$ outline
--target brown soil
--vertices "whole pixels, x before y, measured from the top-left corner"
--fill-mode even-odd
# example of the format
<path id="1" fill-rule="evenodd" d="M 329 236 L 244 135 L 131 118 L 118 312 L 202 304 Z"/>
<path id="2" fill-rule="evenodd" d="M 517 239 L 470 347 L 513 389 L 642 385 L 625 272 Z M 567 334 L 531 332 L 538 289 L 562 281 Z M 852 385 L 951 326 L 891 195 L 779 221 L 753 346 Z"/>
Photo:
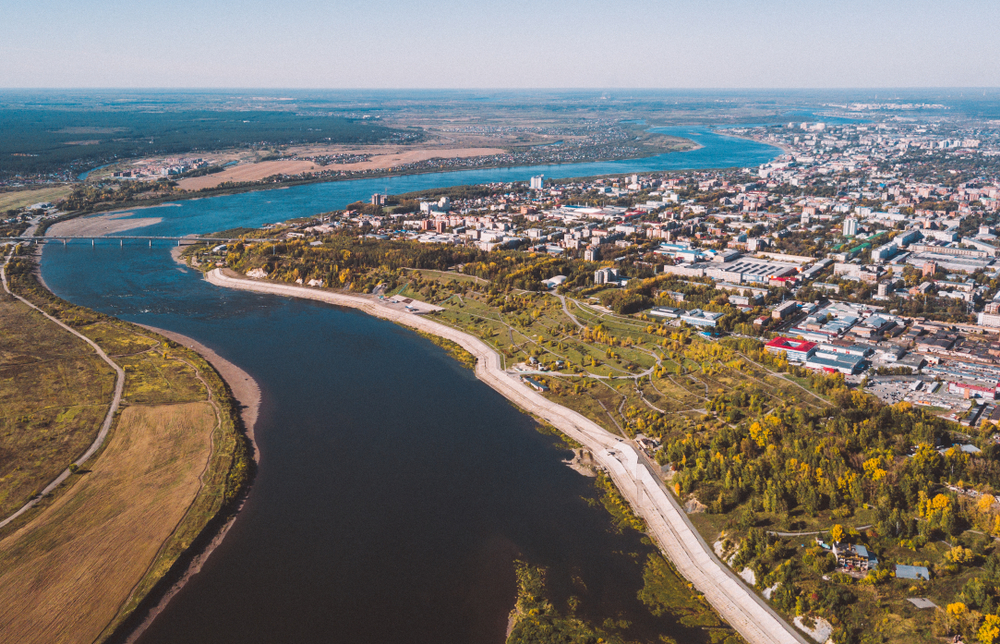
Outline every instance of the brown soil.
<path id="1" fill-rule="evenodd" d="M 310 161 L 281 160 L 242 164 L 214 174 L 180 180 L 177 185 L 184 190 L 198 190 L 215 187 L 224 182 L 233 181 L 257 181 L 276 174 L 295 174 L 334 170 L 352 171 L 385 169 L 404 164 L 438 158 L 466 158 L 504 153 L 502 148 L 433 148 L 426 149 L 384 148 L 378 149 L 337 150 L 338 153 L 372 154 L 371 159 L 363 162 L 320 166 Z M 299 152 L 317 154 L 328 153 L 324 150 L 306 148 Z"/>
<path id="2" fill-rule="evenodd" d="M 213 408 L 208 401 L 156 407 L 134 406 L 125 409 L 105 451 L 91 471 L 79 476 L 76 484 L 19 531 L 0 542 L 0 643 L 88 643 L 95 640 L 124 604 L 190 506 L 201 486 L 200 478 L 211 454 L 211 429 L 217 421 Z"/>

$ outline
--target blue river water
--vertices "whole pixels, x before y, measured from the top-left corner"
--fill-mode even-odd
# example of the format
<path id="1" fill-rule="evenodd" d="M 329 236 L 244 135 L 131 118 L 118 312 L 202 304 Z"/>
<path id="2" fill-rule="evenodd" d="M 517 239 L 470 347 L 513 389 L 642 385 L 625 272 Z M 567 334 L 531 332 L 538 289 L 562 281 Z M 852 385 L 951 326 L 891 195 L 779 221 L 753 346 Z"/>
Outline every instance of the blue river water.
<path id="1" fill-rule="evenodd" d="M 593 484 L 561 463 L 568 453 L 558 440 L 537 431 L 533 422 L 427 340 L 390 323 L 333 306 L 216 288 L 170 259 L 167 244 L 109 242 L 46 245 L 42 273 L 52 291 L 68 300 L 118 317 L 175 331 L 198 340 L 246 370 L 262 387 L 262 406 L 255 433 L 263 458 L 246 505 L 223 543 L 139 640 L 143 644 L 186 642 L 238 643 L 303 642 L 454 643 L 502 643 L 515 594 L 514 559 L 546 567 L 552 598 L 563 612 L 571 596 L 580 601 L 577 614 L 600 623 L 607 619 L 628 620 L 627 638 L 654 643 L 662 632 L 685 642 L 707 642 L 704 632 L 681 625 L 672 615 L 653 617 L 637 600 L 645 557 L 654 550 L 635 533 L 616 533 L 605 510 L 593 502 Z M 703 167 L 752 166 L 775 157 L 778 149 L 701 130 L 689 131 L 703 149 L 636 161 L 471 171 L 319 184 L 181 202 L 139 211 L 135 215 L 162 217 L 163 222 L 141 229 L 143 235 L 180 235 L 262 224 L 332 210 L 382 191 L 396 193 L 473 183 L 522 181 L 535 174 L 562 177 Z"/>

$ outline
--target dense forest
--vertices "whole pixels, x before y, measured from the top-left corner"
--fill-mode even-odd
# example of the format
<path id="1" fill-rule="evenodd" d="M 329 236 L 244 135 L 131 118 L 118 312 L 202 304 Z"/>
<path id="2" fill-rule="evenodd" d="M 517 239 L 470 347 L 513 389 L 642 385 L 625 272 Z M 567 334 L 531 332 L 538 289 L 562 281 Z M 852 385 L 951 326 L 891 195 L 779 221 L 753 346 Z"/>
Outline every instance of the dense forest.
<path id="1" fill-rule="evenodd" d="M 391 139 L 398 131 L 382 126 L 343 117 L 299 114 L 279 111 L 190 111 L 132 110 L 100 111 L 53 108 L 8 109 L 0 111 L 0 128 L 5 134 L 0 140 L 0 166 L 4 175 L 54 173 L 68 169 L 83 170 L 118 159 L 165 154 L 184 154 L 254 145 L 272 145 L 302 143 L 374 143 Z"/>

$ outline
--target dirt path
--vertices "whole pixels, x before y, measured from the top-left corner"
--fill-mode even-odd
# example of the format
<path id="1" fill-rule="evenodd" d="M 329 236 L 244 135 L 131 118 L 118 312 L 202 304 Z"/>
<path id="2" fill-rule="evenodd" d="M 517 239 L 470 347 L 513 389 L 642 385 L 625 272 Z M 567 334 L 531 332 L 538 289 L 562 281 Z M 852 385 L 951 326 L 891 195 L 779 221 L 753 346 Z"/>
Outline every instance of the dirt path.
<path id="1" fill-rule="evenodd" d="M 125 378 L 124 370 L 109 358 L 105 352 L 93 341 L 44 311 L 26 299 L 12 292 L 9 287 L 6 272 L 6 268 L 12 257 L 12 253 L 7 256 L 3 265 L 0 269 L 0 279 L 6 292 L 36 311 L 68 332 L 84 341 L 93 348 L 100 358 L 113 368 L 116 374 L 115 390 L 108 413 L 95 440 L 85 453 L 72 464 L 76 466 L 81 466 L 101 448 L 107 436 L 122 398 Z M 0 528 L 4 527 L 32 508 L 44 497 L 49 494 L 71 475 L 71 470 L 67 468 L 35 497 L 11 515 L 0 521 Z"/>
<path id="2" fill-rule="evenodd" d="M 451 340 L 476 357 L 476 376 L 516 405 L 551 424 L 586 447 L 604 469 L 608 471 L 625 497 L 647 522 L 651 534 L 678 570 L 750 644 L 806 644 L 806 640 L 781 618 L 717 558 L 712 550 L 696 530 L 678 503 L 666 490 L 662 483 L 640 464 L 637 452 L 630 446 L 581 414 L 551 402 L 502 369 L 500 356 L 481 340 L 437 321 L 388 307 L 375 298 L 344 294 L 285 284 L 247 279 L 229 271 L 215 269 L 206 275 L 209 282 L 217 286 L 321 301 L 336 305 L 360 309 L 366 313 Z"/>

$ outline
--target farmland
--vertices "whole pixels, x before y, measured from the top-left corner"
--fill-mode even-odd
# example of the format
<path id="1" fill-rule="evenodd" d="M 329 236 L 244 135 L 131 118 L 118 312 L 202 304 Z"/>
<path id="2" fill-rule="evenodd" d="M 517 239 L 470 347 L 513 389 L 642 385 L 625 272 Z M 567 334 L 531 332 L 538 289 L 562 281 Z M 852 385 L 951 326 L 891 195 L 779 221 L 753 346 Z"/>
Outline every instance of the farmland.
<path id="1" fill-rule="evenodd" d="M 102 449 L 50 495 L 0 533 L 0 642 L 103 642 L 136 610 L 161 579 L 184 564 L 183 556 L 208 527 L 220 525 L 250 478 L 252 465 L 232 399 L 220 376 L 197 354 L 155 333 L 59 300 L 34 280 L 32 259 L 20 255 L 7 265 L 12 289 L 98 344 L 125 372 L 122 408 Z M 9 296 L 0 303 L 0 320 L 6 330 L 0 349 L 3 366 L 3 464 L 6 481 L 5 514 L 18 507 L 88 447 L 106 413 L 116 377 L 85 343 Z"/>

